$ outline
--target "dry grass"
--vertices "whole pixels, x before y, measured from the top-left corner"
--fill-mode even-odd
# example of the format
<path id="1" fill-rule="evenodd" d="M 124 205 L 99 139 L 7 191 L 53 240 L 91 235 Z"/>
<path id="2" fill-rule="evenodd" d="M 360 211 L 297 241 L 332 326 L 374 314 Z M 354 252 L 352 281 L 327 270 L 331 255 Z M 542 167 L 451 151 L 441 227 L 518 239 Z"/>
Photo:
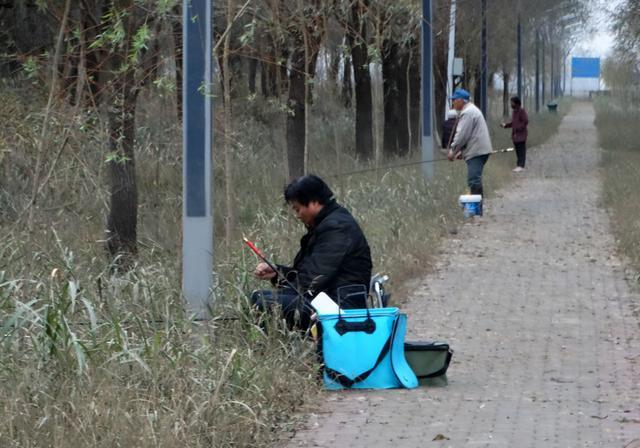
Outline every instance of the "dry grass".
<path id="1" fill-rule="evenodd" d="M 52 172 L 37 205 L 35 235 L 27 235 L 18 219 L 26 206 L 40 120 L 37 96 L 5 87 L 0 107 L 2 164 L 0 182 L 0 321 L 0 447 L 48 446 L 52 447 L 175 446 L 205 447 L 262 446 L 274 443 L 292 428 L 294 413 L 305 404 L 312 405 L 319 391 L 312 345 L 289 333 L 275 320 L 260 326 L 247 308 L 246 294 L 258 285 L 249 273 L 256 261 L 238 244 L 227 250 L 216 247 L 216 315 L 224 317 L 205 324 L 191 323 L 184 315 L 180 290 L 181 158 L 179 132 L 170 114 L 155 114 L 154 110 L 172 110 L 166 99 L 148 98 L 141 106 L 137 147 L 137 170 L 140 192 L 140 257 L 137 267 L 124 276 L 113 277 L 102 246 L 107 193 L 103 171 L 103 125 L 95 114 L 70 117 L 64 107 L 54 115 L 50 142 L 54 147 L 44 172 Z M 390 273 L 396 298 L 405 279 L 424 273 L 435 258 L 441 238 L 461 222 L 456 197 L 465 190 L 465 164 L 438 162 L 434 181 L 427 183 L 416 166 L 335 178 L 331 174 L 364 168 L 352 159 L 351 117 L 327 96 L 317 95 L 312 140 L 314 171 L 327 178 L 342 203 L 349 207 L 362 224 L 373 249 L 374 269 Z M 285 179 L 280 171 L 284 146 L 281 130 L 282 112 L 277 104 L 248 103 L 236 109 L 234 144 L 238 234 L 250 236 L 277 261 L 291 260 L 303 230 L 282 204 L 281 191 Z M 510 180 L 511 154 L 492 157 L 486 174 L 488 194 Z M 551 135 L 561 118 L 544 114 L 532 123 L 532 135 Z M 53 166 L 64 126 L 71 127 L 69 142 Z M 509 132 L 494 128 L 496 148 L 508 146 Z M 221 236 L 223 203 L 216 198 L 216 235 Z M 221 180 L 220 164 L 216 164 L 217 183 Z"/>
<path id="2" fill-rule="evenodd" d="M 640 144 L 637 135 L 637 124 L 640 120 L 640 110 L 634 107 L 630 107 L 626 99 L 602 98 L 596 102 L 596 123 L 598 131 L 600 146 L 605 150 L 602 159 L 602 164 L 604 176 L 604 186 L 602 200 L 611 213 L 613 227 L 617 243 L 620 250 L 631 262 L 636 273 L 640 272 L 640 221 L 637 216 L 640 205 Z M 638 274 L 636 279 L 640 281 Z"/>

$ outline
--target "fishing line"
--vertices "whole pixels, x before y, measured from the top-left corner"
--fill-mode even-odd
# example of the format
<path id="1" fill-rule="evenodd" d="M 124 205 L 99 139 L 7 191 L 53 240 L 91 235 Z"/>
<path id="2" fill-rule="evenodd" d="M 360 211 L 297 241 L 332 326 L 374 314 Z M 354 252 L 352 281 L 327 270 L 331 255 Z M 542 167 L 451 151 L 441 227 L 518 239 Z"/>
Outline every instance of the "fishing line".
<path id="1" fill-rule="evenodd" d="M 425 164 L 434 163 L 445 161 L 450 161 L 446 158 L 439 158 L 423 161 L 409 162 L 393 165 L 384 166 L 373 168 L 364 169 L 341 173 L 325 176 L 330 178 L 343 177 L 348 177 L 353 175 L 377 171 L 382 170 L 393 170 L 395 169 Z M 510 147 L 512 148 L 507 148 L 493 151 L 488 154 L 496 154 L 510 152 L 514 151 L 514 148 Z"/>

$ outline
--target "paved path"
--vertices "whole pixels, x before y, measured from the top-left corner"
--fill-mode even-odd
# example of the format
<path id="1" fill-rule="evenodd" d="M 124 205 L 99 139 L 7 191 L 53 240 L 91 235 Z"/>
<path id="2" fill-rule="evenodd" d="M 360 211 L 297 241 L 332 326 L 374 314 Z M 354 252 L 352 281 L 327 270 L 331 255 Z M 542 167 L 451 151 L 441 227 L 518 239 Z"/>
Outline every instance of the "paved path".
<path id="1" fill-rule="evenodd" d="M 640 408 L 640 332 L 636 313 L 640 298 L 628 285 L 622 263 L 615 253 L 607 216 L 598 206 L 600 182 L 597 166 L 599 158 L 591 104 L 578 102 L 562 123 L 559 133 L 546 145 L 531 152 L 529 169 L 507 190 L 488 202 L 483 221 L 464 225 L 456 237 L 447 240 L 438 270 L 415 284 L 415 293 L 404 309 L 409 315 L 409 339 L 445 339 L 455 350 L 447 387 L 389 391 L 326 393 L 327 404 L 309 418 L 307 426 L 291 442 L 290 447 L 502 447 L 515 448 L 538 447 L 640 447 Z"/>

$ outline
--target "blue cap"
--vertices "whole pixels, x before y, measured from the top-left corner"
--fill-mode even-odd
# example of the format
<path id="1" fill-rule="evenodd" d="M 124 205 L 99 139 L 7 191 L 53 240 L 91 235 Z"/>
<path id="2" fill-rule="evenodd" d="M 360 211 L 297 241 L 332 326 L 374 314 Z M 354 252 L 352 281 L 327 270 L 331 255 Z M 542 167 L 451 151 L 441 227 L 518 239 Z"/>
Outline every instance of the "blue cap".
<path id="1" fill-rule="evenodd" d="M 459 88 L 460 89 L 456 89 L 451 97 L 449 97 L 450 100 L 461 99 L 469 101 L 470 97 L 470 93 L 467 91 L 463 89 Z"/>

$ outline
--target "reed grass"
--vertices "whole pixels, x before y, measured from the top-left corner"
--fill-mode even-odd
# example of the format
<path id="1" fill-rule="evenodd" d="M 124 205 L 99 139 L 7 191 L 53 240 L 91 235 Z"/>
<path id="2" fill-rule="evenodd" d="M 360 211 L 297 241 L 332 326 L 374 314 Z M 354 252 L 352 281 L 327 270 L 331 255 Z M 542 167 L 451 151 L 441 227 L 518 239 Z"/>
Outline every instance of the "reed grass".
<path id="1" fill-rule="evenodd" d="M 604 97 L 596 101 L 596 122 L 600 146 L 604 149 L 601 161 L 603 176 L 602 204 L 609 210 L 614 233 L 619 250 L 631 264 L 636 282 L 640 282 L 640 222 L 637 217 L 640 203 L 640 147 L 637 136 L 636 127 L 640 117 L 640 111 L 625 99 Z"/>

